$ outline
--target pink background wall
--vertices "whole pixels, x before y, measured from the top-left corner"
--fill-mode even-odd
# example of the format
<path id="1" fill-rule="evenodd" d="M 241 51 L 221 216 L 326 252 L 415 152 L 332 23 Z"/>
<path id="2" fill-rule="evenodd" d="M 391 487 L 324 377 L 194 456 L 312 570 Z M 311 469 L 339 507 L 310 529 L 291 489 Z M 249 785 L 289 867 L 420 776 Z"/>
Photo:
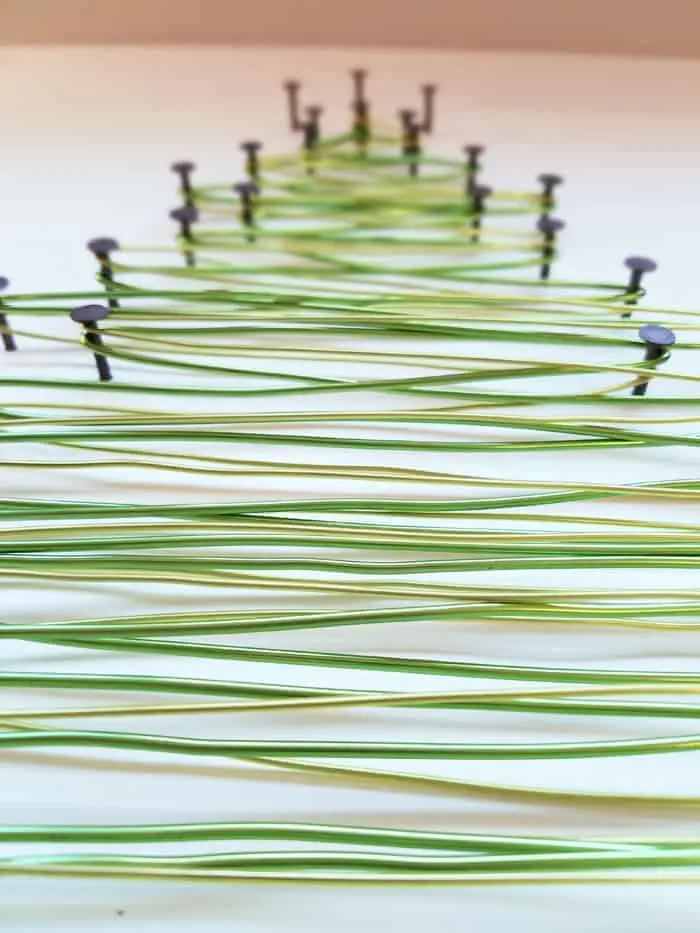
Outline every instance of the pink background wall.
<path id="1" fill-rule="evenodd" d="M 700 0 L 584 0 L 393 0 L 118 0 L 0 0 L 0 43 L 190 43 L 213 44 L 307 44 L 558 50 L 589 52 L 700 56 Z"/>

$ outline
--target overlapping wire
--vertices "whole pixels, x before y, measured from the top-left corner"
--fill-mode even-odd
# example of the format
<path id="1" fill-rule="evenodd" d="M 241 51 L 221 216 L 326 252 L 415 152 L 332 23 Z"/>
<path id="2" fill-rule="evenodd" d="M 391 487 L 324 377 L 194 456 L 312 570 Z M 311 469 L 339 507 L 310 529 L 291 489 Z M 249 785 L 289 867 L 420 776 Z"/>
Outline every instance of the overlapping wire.
<path id="1" fill-rule="evenodd" d="M 62 746 L 130 750 L 242 759 L 261 767 L 459 793 L 616 805 L 697 806 L 700 798 L 563 792 L 487 784 L 336 763 L 335 759 L 513 760 L 644 755 L 699 750 L 700 732 L 608 740 L 520 743 L 236 739 L 234 713 L 395 707 L 412 716 L 429 709 L 680 720 L 700 718 L 700 676 L 686 671 L 590 669 L 235 645 L 231 636 L 331 627 L 441 622 L 615 627 L 673 632 L 700 628 L 700 593 L 695 586 L 626 588 L 587 582 L 590 569 L 698 571 L 700 535 L 691 514 L 700 496 L 700 478 L 680 465 L 676 477 L 628 482 L 576 481 L 555 468 L 545 480 L 519 475 L 517 459 L 531 452 L 590 454 L 630 448 L 695 451 L 700 376 L 676 360 L 699 349 L 700 313 L 637 309 L 634 323 L 620 315 L 643 296 L 616 284 L 536 280 L 544 243 L 534 223 L 543 209 L 540 195 L 496 192 L 479 227 L 463 187 L 464 168 L 454 160 L 422 156 L 419 177 L 409 177 L 395 138 L 383 134 L 359 154 L 347 135 L 320 142 L 312 167 L 296 156 L 264 158 L 254 224 L 241 222 L 239 201 L 226 185 L 196 187 L 197 225 L 173 247 L 125 247 L 102 271 L 99 291 L 13 295 L 3 302 L 16 341 L 90 359 L 63 324 L 72 305 L 109 299 L 112 308 L 99 333 L 115 378 L 103 384 L 88 372 L 40 376 L 8 365 L 0 425 L 5 470 L 102 474 L 125 470 L 201 483 L 228 477 L 233 492 L 214 501 L 103 501 L 7 496 L 0 502 L 0 569 L 5 580 L 56 585 L 155 583 L 237 593 L 237 608 L 38 621 L 5 618 L 0 637 L 95 652 L 116 652 L 479 679 L 476 689 L 370 691 L 163 676 L 3 671 L 0 687 L 184 695 L 188 700 L 1 710 L 0 749 Z M 697 879 L 698 840 L 601 840 L 482 836 L 315 825 L 257 823 L 134 827 L 0 827 L 0 843 L 96 843 L 278 840 L 312 842 L 318 850 L 244 851 L 192 855 L 34 854 L 0 858 L 0 873 L 222 880 L 452 882 Z M 94 730 L 92 719 L 187 714 L 191 735 Z M 644 363 L 636 329 L 639 319 L 673 325 L 683 349 Z M 266 479 L 337 484 L 330 493 L 253 496 L 244 481 Z M 684 504 L 687 521 L 614 513 L 627 503 Z M 202 716 L 229 713 L 233 737 L 213 740 L 196 734 Z M 546 570 L 547 586 L 509 582 L 509 572 Z M 653 392 L 642 400 L 629 394 L 640 379 L 653 380 Z M 581 585 L 559 584 L 559 570 L 579 573 Z M 221 644 L 184 638 L 225 635 Z M 566 511 L 574 503 L 587 503 L 591 513 Z M 267 597 L 286 605 L 264 608 Z"/>

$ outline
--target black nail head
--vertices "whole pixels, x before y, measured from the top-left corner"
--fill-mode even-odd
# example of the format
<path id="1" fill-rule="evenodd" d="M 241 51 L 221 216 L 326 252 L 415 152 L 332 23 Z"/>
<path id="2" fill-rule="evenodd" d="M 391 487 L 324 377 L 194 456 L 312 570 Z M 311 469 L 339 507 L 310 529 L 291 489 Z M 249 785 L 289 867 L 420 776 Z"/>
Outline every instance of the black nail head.
<path id="1" fill-rule="evenodd" d="M 551 173 L 544 173 L 539 175 L 537 180 L 544 185 L 550 188 L 560 185 L 564 182 L 563 177 L 557 174 Z"/>
<path id="2" fill-rule="evenodd" d="M 232 188 L 234 192 L 244 197 L 248 197 L 252 195 L 257 195 L 259 192 L 259 188 L 255 183 L 248 181 L 244 181 L 234 184 Z"/>
<path id="3" fill-rule="evenodd" d="M 0 276 L 0 291 L 4 291 L 5 290 L 9 287 L 10 283 L 9 279 L 3 276 Z"/>
<path id="4" fill-rule="evenodd" d="M 180 173 L 188 173 L 194 171 L 196 167 L 196 164 L 190 161 L 180 161 L 172 163 L 170 167 L 173 172 Z"/>
<path id="5" fill-rule="evenodd" d="M 75 307 L 70 313 L 70 316 L 73 321 L 84 324 L 91 324 L 104 319 L 108 316 L 109 312 L 108 308 L 102 305 L 96 304 L 90 304 L 86 305 Z"/>
<path id="6" fill-rule="evenodd" d="M 468 155 L 472 157 L 477 157 L 482 154 L 485 150 L 485 146 L 478 144 L 471 144 L 463 146 L 463 151 Z"/>
<path id="7" fill-rule="evenodd" d="M 645 324 L 639 328 L 638 334 L 641 340 L 645 343 L 660 347 L 670 347 L 676 342 L 675 334 L 669 329 L 661 325 L 653 324 Z"/>
<path id="8" fill-rule="evenodd" d="M 538 218 L 537 227 L 539 231 L 546 235 L 553 235 L 564 228 L 566 226 L 564 221 L 546 216 Z"/>
<path id="9" fill-rule="evenodd" d="M 97 256 L 104 255 L 109 255 L 109 253 L 120 249 L 119 244 L 115 239 L 107 237 L 100 237 L 88 241 L 87 248 Z"/>
<path id="10" fill-rule="evenodd" d="M 624 265 L 631 270 L 635 272 L 642 272 L 646 273 L 655 271 L 658 267 L 656 262 L 650 258 L 637 256 L 632 256 L 624 259 Z"/>
<path id="11" fill-rule="evenodd" d="M 475 199 L 483 200 L 488 197 L 493 193 L 493 189 L 489 186 L 485 185 L 476 185 L 472 190 L 472 194 Z"/>
<path id="12" fill-rule="evenodd" d="M 248 141 L 243 141 L 240 145 L 241 150 L 245 152 L 252 153 L 258 152 L 262 147 L 262 142 L 254 140 L 250 140 Z"/>
<path id="13" fill-rule="evenodd" d="M 180 222 L 187 222 L 191 223 L 196 222 L 199 218 L 199 212 L 196 207 L 190 205 L 186 205 L 172 209 L 169 213 L 169 216 L 174 220 Z"/>

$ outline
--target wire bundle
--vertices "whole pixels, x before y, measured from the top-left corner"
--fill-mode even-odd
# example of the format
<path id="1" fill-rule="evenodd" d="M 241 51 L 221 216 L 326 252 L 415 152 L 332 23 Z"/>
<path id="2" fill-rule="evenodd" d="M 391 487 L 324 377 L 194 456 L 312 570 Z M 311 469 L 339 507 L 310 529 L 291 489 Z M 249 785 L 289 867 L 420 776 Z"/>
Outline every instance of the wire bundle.
<path id="1" fill-rule="evenodd" d="M 8 497 L 0 501 L 0 569 L 6 582 L 55 587 L 166 586 L 194 596 L 199 608 L 90 617 L 4 620 L 0 637 L 35 645 L 79 648 L 86 657 L 148 655 L 448 678 L 446 689 L 360 689 L 154 675 L 3 670 L 0 687 L 68 692 L 73 704 L 0 710 L 0 755 L 9 748 L 101 748 L 244 760 L 260 768 L 496 797 L 697 807 L 700 798 L 538 790 L 364 766 L 363 760 L 537 760 L 655 755 L 699 750 L 700 731 L 585 741 L 485 742 L 469 737 L 470 715 L 485 713 L 682 721 L 700 718 L 697 673 L 518 664 L 237 644 L 237 636 L 404 624 L 516 627 L 681 632 L 700 628 L 700 596 L 689 575 L 700 563 L 700 536 L 691 515 L 700 495 L 700 482 L 681 455 L 675 476 L 654 476 L 655 452 L 696 454 L 699 376 L 682 362 L 698 345 L 698 313 L 635 308 L 635 322 L 661 319 L 681 336 L 683 350 L 641 362 L 639 338 L 625 314 L 644 294 L 614 284 L 535 279 L 543 255 L 541 195 L 496 192 L 481 216 L 458 161 L 419 154 L 420 173 L 407 173 L 398 138 L 382 130 L 358 150 L 351 134 L 319 140 L 309 156 L 262 157 L 255 187 L 239 198 L 223 185 L 198 186 L 188 192 L 189 222 L 174 247 L 127 247 L 102 263 L 98 291 L 13 295 L 2 302 L 19 346 L 46 347 L 86 365 L 88 348 L 109 361 L 115 378 L 105 384 L 84 373 L 27 375 L 20 366 L 7 368 L 0 434 L 9 490 L 14 475 L 130 476 L 136 485 L 173 479 L 195 495 L 189 500 Z M 300 841 L 320 848 L 192 854 L 31 854 L 0 857 L 0 873 L 220 880 L 511 882 L 697 877 L 698 841 L 581 839 L 436 833 L 314 824 L 225 823 L 146 826 L 0 826 L 0 844 Z M 236 715 L 392 708 L 412 718 L 454 709 L 463 717 L 460 742 L 236 738 Z M 648 477 L 611 481 L 566 478 L 572 454 L 586 467 L 598 455 L 623 456 L 631 447 Z M 187 716 L 188 734 L 92 729 L 95 718 Z M 82 350 L 62 324 L 75 303 L 108 299 L 111 309 L 100 329 L 86 325 Z M 124 703 L 75 705 L 74 692 L 124 692 Z M 214 713 L 227 714 L 231 738 L 202 736 L 201 724 Z M 521 459 L 543 452 L 552 460 L 547 476 L 530 476 Z M 647 574 L 652 567 L 685 582 L 657 587 Z M 655 391 L 642 401 L 629 392 L 644 379 Z M 215 606 L 220 592 L 235 596 L 235 609 Z M 131 703 L 129 693 L 158 694 L 154 702 Z M 472 689 L 455 689 L 454 678 L 479 680 Z M 643 575 L 632 589 L 622 582 L 627 571 Z M 534 571 L 544 583 L 522 582 Z"/>

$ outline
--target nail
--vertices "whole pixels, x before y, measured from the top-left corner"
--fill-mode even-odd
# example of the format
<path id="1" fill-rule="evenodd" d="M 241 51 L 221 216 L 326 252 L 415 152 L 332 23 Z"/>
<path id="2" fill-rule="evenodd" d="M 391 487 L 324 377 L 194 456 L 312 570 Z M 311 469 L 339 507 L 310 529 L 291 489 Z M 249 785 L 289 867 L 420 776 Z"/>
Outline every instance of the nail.
<path id="1" fill-rule="evenodd" d="M 109 309 L 103 305 L 89 304 L 74 308 L 70 313 L 71 320 L 81 324 L 83 328 L 84 343 L 92 349 L 98 375 L 100 381 L 109 381 L 113 378 L 108 360 L 98 349 L 104 346 L 98 323 L 109 315 Z"/>
<path id="2" fill-rule="evenodd" d="M 543 235 L 542 256 L 539 276 L 542 281 L 548 280 L 550 276 L 552 262 L 556 254 L 556 234 L 566 226 L 563 221 L 544 215 L 538 219 L 537 228 Z"/>
<path id="3" fill-rule="evenodd" d="M 541 202 L 543 214 L 547 214 L 554 206 L 554 192 L 556 188 L 562 184 L 564 180 L 562 176 L 551 173 L 543 173 L 538 176 L 538 181 L 542 184 Z"/>
<path id="4" fill-rule="evenodd" d="M 353 137 L 361 155 L 366 155 L 366 148 L 371 135 L 370 120 L 370 107 L 365 95 L 365 85 L 367 74 L 365 69 L 355 69 L 350 72 L 354 85 L 354 96 L 351 106 L 354 115 L 352 131 Z"/>
<path id="5" fill-rule="evenodd" d="M 625 299 L 624 304 L 628 306 L 635 306 L 638 302 L 642 279 L 645 273 L 654 272 L 657 268 L 656 262 L 650 258 L 637 256 L 631 256 L 624 260 L 624 265 L 631 271 L 625 293 L 629 298 Z M 629 318 L 633 315 L 631 310 L 620 315 L 624 318 Z"/>
<path id="6" fill-rule="evenodd" d="M 310 148 L 315 147 L 320 139 L 321 133 L 320 118 L 323 112 L 323 107 L 316 105 L 306 107 L 307 118 L 308 118 L 306 125 L 310 127 L 313 133 L 313 137 Z"/>
<path id="7" fill-rule="evenodd" d="M 242 225 L 248 229 L 247 238 L 249 242 L 253 242 L 255 238 L 252 229 L 255 225 L 254 210 L 254 196 L 259 193 L 258 187 L 251 181 L 238 183 L 233 185 L 233 191 L 239 195 L 240 199 L 240 218 Z"/>
<path id="8" fill-rule="evenodd" d="M 420 128 L 423 133 L 432 133 L 434 125 L 434 114 L 435 110 L 434 103 L 437 90 L 437 85 L 433 84 L 424 84 L 421 89 L 423 96 L 423 115 Z"/>
<path id="9" fill-rule="evenodd" d="M 3 309 L 4 305 L 0 299 L 0 328 L 2 328 L 2 342 L 5 350 L 9 352 L 16 351 L 17 347 L 15 339 L 7 316 Z M 10 281 L 5 277 L 0 275 L 0 292 L 5 290 L 9 287 Z"/>
<path id="10" fill-rule="evenodd" d="M 398 116 L 401 124 L 401 129 L 404 134 L 410 131 L 411 127 L 415 125 L 415 120 L 416 114 L 414 110 L 409 108 L 404 108 L 397 111 Z"/>
<path id="11" fill-rule="evenodd" d="M 300 117 L 299 100 L 299 93 L 301 85 L 298 80 L 289 80 L 284 83 L 284 88 L 287 94 L 289 121 L 291 130 L 295 132 L 303 129 Z"/>
<path id="12" fill-rule="evenodd" d="M 240 149 L 246 154 L 245 170 L 252 182 L 256 182 L 259 180 L 260 168 L 258 154 L 262 147 L 262 142 L 252 140 L 241 143 Z"/>
<path id="13" fill-rule="evenodd" d="M 486 199 L 493 193 L 491 187 L 483 185 L 474 185 L 471 191 L 471 198 L 472 226 L 473 233 L 471 239 L 472 243 L 478 243 L 480 235 L 479 232 L 481 228 Z"/>
<path id="14" fill-rule="evenodd" d="M 171 170 L 178 175 L 180 182 L 180 191 L 186 205 L 193 205 L 194 201 L 194 197 L 191 179 L 192 172 L 196 169 L 196 164 L 188 161 L 175 162 L 171 166 Z"/>
<path id="15" fill-rule="evenodd" d="M 402 145 L 402 155 L 408 159 L 408 171 L 410 176 L 415 177 L 418 175 L 419 165 L 419 158 L 421 153 L 420 136 L 420 127 L 416 121 L 416 115 L 414 110 L 410 109 L 403 109 L 398 111 L 398 115 L 401 123 L 402 133 L 401 139 Z"/>
<path id="16" fill-rule="evenodd" d="M 303 133 L 303 147 L 305 152 L 306 170 L 308 175 L 314 174 L 315 168 L 313 163 L 314 159 L 314 152 L 317 147 L 321 134 L 320 121 L 320 117 L 323 111 L 322 107 L 315 105 L 306 107 L 307 119 L 301 126 Z"/>
<path id="17" fill-rule="evenodd" d="M 472 190 L 476 184 L 476 178 L 482 167 L 480 161 L 480 157 L 485 150 L 485 146 L 478 144 L 472 144 L 462 147 L 467 159 L 465 166 L 465 172 L 466 180 L 465 189 L 467 196 L 471 196 Z"/>
<path id="18" fill-rule="evenodd" d="M 104 284 L 105 290 L 108 294 L 112 290 L 114 279 L 111 257 L 111 253 L 119 249 L 119 243 L 115 239 L 108 237 L 100 237 L 88 241 L 87 247 L 94 255 L 100 264 L 98 274 L 99 281 Z M 111 296 L 108 300 L 108 306 L 113 309 L 119 307 L 119 301 Z"/>
<path id="19" fill-rule="evenodd" d="M 199 218 L 199 213 L 196 207 L 190 206 L 182 206 L 171 210 L 169 213 L 170 218 L 174 220 L 180 224 L 180 236 L 189 242 L 193 242 L 192 226 Z"/>
<path id="20" fill-rule="evenodd" d="M 653 362 L 664 357 L 668 358 L 670 354 L 669 348 L 674 345 L 676 339 L 673 331 L 660 325 L 654 324 L 646 324 L 639 328 L 638 334 L 640 338 L 646 345 L 644 362 Z M 650 379 L 641 379 L 633 386 L 632 395 L 637 396 L 645 396 Z"/>
<path id="21" fill-rule="evenodd" d="M 354 103 L 356 104 L 365 102 L 365 86 L 367 75 L 366 69 L 353 69 L 350 73 L 353 81 L 354 91 Z"/>
<path id="22" fill-rule="evenodd" d="M 187 244 L 183 250 L 186 266 L 190 267 L 194 267 L 195 263 L 195 254 L 193 249 L 191 248 L 194 243 L 194 237 L 192 231 L 192 224 L 198 221 L 199 215 L 197 208 L 192 205 L 187 205 L 173 209 L 169 213 L 169 217 L 180 224 L 179 236 Z"/>

